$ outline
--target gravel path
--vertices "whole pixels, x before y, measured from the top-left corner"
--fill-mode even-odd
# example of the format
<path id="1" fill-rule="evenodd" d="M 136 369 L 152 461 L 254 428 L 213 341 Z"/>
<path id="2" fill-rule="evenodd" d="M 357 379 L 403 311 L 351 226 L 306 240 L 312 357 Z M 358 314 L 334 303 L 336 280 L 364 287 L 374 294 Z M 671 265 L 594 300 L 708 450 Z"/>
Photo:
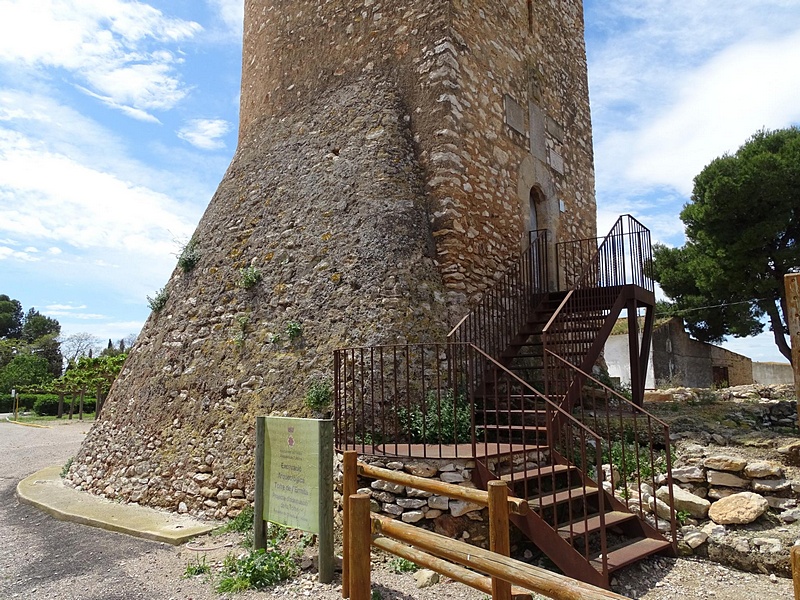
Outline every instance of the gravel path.
<path id="1" fill-rule="evenodd" d="M 44 467 L 62 463 L 75 454 L 90 424 L 73 421 L 55 424 L 49 429 L 31 428 L 0 422 L 0 572 L 0 599 L 59 600 L 216 600 L 232 596 L 217 594 L 206 578 L 181 579 L 188 563 L 203 555 L 210 564 L 218 564 L 228 552 L 241 552 L 236 536 L 208 536 L 191 545 L 224 546 L 210 552 L 198 552 L 185 547 L 176 548 L 80 525 L 58 521 L 16 500 L 14 492 L 18 480 Z M 725 600 L 774 600 L 792 598 L 792 582 L 787 579 L 745 573 L 700 560 L 654 558 L 620 572 L 615 580 L 614 590 L 629 597 L 649 600 L 702 599 Z M 374 555 L 373 586 L 383 600 L 485 600 L 486 596 L 459 584 L 447 581 L 422 590 L 417 589 L 412 573 L 396 574 L 388 568 L 388 556 Z M 314 573 L 306 571 L 293 581 L 265 592 L 249 592 L 235 595 L 242 600 L 270 597 L 288 598 L 307 597 L 317 600 L 340 600 L 341 592 L 339 577 L 330 585 L 319 584 Z"/>

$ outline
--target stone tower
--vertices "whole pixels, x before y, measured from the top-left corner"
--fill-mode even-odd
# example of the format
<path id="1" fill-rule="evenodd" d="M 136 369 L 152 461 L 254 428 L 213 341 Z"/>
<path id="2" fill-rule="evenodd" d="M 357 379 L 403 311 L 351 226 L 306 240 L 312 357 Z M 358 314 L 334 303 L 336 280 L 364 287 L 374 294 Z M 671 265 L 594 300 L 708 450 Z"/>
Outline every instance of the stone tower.
<path id="1" fill-rule="evenodd" d="M 246 0 L 239 147 L 193 238 L 198 262 L 190 271 L 177 267 L 166 286 L 167 304 L 149 317 L 103 411 L 75 460 L 69 476 L 74 485 L 110 497 L 220 518 L 238 512 L 252 496 L 253 423 L 257 414 L 310 414 L 302 400 L 307 388 L 329 375 L 332 349 L 344 346 L 441 340 L 527 241 L 529 229 L 548 229 L 550 242 L 595 236 L 592 148 L 581 0 L 341 0 Z M 262 277 L 254 286 L 243 279 L 245 269 Z"/>

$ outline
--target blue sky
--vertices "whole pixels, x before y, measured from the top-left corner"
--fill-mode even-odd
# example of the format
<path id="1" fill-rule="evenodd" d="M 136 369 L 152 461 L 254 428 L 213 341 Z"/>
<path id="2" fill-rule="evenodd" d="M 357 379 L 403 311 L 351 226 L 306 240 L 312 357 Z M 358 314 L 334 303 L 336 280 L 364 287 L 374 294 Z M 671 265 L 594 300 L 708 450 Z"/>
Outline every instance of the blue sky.
<path id="1" fill-rule="evenodd" d="M 175 264 L 177 254 L 194 229 L 235 151 L 241 57 L 242 0 L 0 0 L 0 291 L 61 321 L 64 334 L 88 332 L 105 340 L 137 333 L 149 313 L 146 298 L 164 285 Z M 692 179 L 712 158 L 735 149 L 760 127 L 777 128 L 800 123 L 800 2 L 793 0 L 751 0 L 733 3 L 696 0 L 587 0 L 585 6 L 596 163 L 599 231 L 606 232 L 618 215 L 629 211 L 651 228 L 657 240 L 674 245 L 683 243 L 683 230 L 678 214 L 691 193 Z M 769 335 L 730 342 L 728 347 L 759 360 L 782 360 Z"/>

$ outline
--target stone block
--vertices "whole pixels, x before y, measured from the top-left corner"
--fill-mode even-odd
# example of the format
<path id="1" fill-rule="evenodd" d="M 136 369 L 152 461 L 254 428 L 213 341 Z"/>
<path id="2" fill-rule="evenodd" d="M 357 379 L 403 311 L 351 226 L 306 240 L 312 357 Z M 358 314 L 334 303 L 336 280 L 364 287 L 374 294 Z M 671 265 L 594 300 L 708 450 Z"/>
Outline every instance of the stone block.
<path id="1" fill-rule="evenodd" d="M 712 504 L 708 516 L 716 523 L 725 525 L 730 524 L 747 524 L 755 521 L 768 510 L 769 506 L 767 501 L 764 497 L 752 492 L 741 492 L 722 499 Z"/>
<path id="2" fill-rule="evenodd" d="M 395 503 L 405 509 L 409 509 L 414 510 L 428 505 L 427 500 L 423 499 L 402 498 L 398 498 Z"/>
<path id="3" fill-rule="evenodd" d="M 780 464 L 768 461 L 757 461 L 748 463 L 744 469 L 744 475 L 752 479 L 775 479 L 783 477 L 783 469 Z"/>
<path id="4" fill-rule="evenodd" d="M 421 511 L 415 510 L 413 511 L 404 512 L 401 517 L 401 520 L 406 523 L 415 523 L 425 518 L 425 514 Z"/>
<path id="5" fill-rule="evenodd" d="M 748 488 L 750 485 L 750 480 L 742 478 L 732 473 L 723 471 L 708 470 L 706 476 L 709 484 L 713 486 L 721 486 L 737 488 Z"/>
<path id="6" fill-rule="evenodd" d="M 711 504 L 708 500 L 701 498 L 682 488 L 673 485 L 673 505 L 676 511 L 681 511 L 686 512 L 694 518 L 704 519 L 707 515 Z M 669 503 L 669 488 L 665 486 L 660 488 L 656 492 L 656 497 L 665 503 Z"/>
<path id="7" fill-rule="evenodd" d="M 444 472 L 440 474 L 440 478 L 443 482 L 453 484 L 463 483 L 465 481 L 464 477 L 461 473 L 455 472 Z"/>
<path id="8" fill-rule="evenodd" d="M 438 470 L 435 465 L 425 462 L 412 462 L 405 464 L 404 470 L 410 474 L 419 477 L 429 478 L 435 476 Z"/>
<path id="9" fill-rule="evenodd" d="M 483 508 L 481 505 L 465 501 L 457 500 L 453 500 L 449 502 L 450 512 L 453 517 L 459 517 L 473 511 L 478 511 Z"/>
<path id="10" fill-rule="evenodd" d="M 505 93 L 504 97 L 505 119 L 506 124 L 518 133 L 525 135 L 525 114 L 521 105 L 513 98 L 509 95 Z"/>
<path id="11" fill-rule="evenodd" d="M 778 493 L 787 491 L 791 489 L 791 482 L 783 479 L 754 479 L 752 482 L 752 488 L 754 492 L 770 494 Z"/>
<path id="12" fill-rule="evenodd" d="M 716 471 L 724 471 L 737 473 L 742 471 L 747 466 L 747 460 L 739 457 L 724 455 L 714 455 L 716 456 L 707 457 L 703 462 L 703 466 L 708 469 L 712 469 Z"/>
<path id="13" fill-rule="evenodd" d="M 432 509 L 448 510 L 450 501 L 449 498 L 442 496 L 433 496 L 427 499 L 428 506 Z"/>
<path id="14" fill-rule="evenodd" d="M 703 468 L 697 465 L 689 465 L 672 469 L 673 478 L 682 482 L 706 482 L 706 476 Z"/>

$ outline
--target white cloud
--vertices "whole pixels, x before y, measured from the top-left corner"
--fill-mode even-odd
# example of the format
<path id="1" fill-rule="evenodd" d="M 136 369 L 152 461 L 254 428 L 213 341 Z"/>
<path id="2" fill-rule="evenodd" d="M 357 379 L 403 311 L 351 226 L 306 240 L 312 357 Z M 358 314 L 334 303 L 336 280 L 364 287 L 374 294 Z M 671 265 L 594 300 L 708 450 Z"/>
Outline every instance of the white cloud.
<path id="1" fill-rule="evenodd" d="M 612 215 L 628 211 L 645 218 L 657 239 L 681 239 L 683 227 L 677 216 L 691 191 L 693 178 L 715 157 L 738 148 L 752 134 L 761 127 L 781 128 L 800 121 L 800 69 L 800 5 L 790 0 L 755 0 L 745 3 L 722 3 L 709 0 L 610 0 L 601 2 L 586 0 L 590 87 L 594 128 L 597 185 L 600 222 L 612 221 Z"/>
<path id="2" fill-rule="evenodd" d="M 240 41 L 242 32 L 244 8 L 244 0 L 207 0 L 211 7 L 216 10 L 232 35 L 236 36 Z"/>
<path id="3" fill-rule="evenodd" d="M 19 251 L 7 246 L 0 246 L 0 261 L 11 259 L 26 262 L 36 262 L 42 259 L 25 252 Z"/>
<path id="4" fill-rule="evenodd" d="M 0 0 L 0 63 L 37 69 L 60 68 L 70 72 L 98 97 L 109 98 L 111 107 L 128 107 L 130 116 L 147 109 L 170 109 L 188 93 L 175 72 L 175 66 L 181 61 L 164 48 L 168 44 L 190 39 L 203 29 L 197 23 L 168 17 L 149 4 L 120 0 Z"/>
<path id="5" fill-rule="evenodd" d="M 51 311 L 67 311 L 82 310 L 87 308 L 86 304 L 75 306 L 68 304 L 52 304 L 46 306 L 44 310 Z"/>
<path id="6" fill-rule="evenodd" d="M 142 255 L 168 253 L 172 248 L 172 232 L 184 233 L 190 230 L 192 221 L 187 219 L 186 211 L 165 195 L 120 179 L 112 174 L 97 170 L 62 154 L 52 152 L 15 133 L 0 129 L 0 231 L 7 235 L 45 240 L 77 248 L 127 249 Z"/>
<path id="7" fill-rule="evenodd" d="M 764 126 L 775 128 L 800 120 L 800 106 L 795 100 L 800 97 L 800 70 L 789 67 L 800 64 L 800 31 L 780 39 L 741 44 L 728 48 L 699 68 L 684 75 L 675 103 L 655 119 L 642 128 L 612 136 L 608 142 L 616 147 L 612 153 L 626 152 L 628 156 L 626 178 L 647 185 L 668 185 L 687 195 L 691 193 L 693 177 L 714 158 L 726 152 L 734 151 L 754 132 Z"/>
<path id="8" fill-rule="evenodd" d="M 199 148 L 207 150 L 220 149 L 226 147 L 222 138 L 230 131 L 232 127 L 230 123 L 221 119 L 195 119 L 190 121 L 177 133 L 178 137 Z"/>

